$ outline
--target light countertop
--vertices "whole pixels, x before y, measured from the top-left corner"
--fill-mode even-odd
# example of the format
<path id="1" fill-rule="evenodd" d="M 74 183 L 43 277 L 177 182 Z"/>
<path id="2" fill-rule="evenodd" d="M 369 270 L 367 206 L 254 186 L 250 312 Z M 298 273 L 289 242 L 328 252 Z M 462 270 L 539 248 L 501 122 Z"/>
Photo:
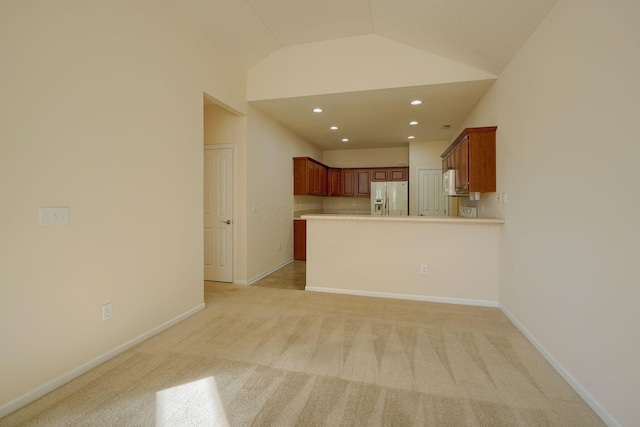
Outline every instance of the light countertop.
<path id="1" fill-rule="evenodd" d="M 411 222 L 422 223 L 426 222 L 433 223 L 464 223 L 487 224 L 501 224 L 505 223 L 505 219 L 484 217 L 477 218 L 457 217 L 436 217 L 414 216 L 402 216 L 398 217 L 392 216 L 351 215 L 347 214 L 304 214 L 299 219 L 308 220 L 324 220 L 357 221 L 381 221 L 404 222 Z"/>

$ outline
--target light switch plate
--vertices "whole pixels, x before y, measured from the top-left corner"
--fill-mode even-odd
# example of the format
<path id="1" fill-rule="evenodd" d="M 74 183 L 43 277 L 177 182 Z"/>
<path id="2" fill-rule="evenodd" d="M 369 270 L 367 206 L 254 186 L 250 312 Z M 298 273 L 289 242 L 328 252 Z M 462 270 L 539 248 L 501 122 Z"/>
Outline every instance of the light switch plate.
<path id="1" fill-rule="evenodd" d="M 46 226 L 64 226 L 69 225 L 69 207 L 43 207 L 39 209 L 39 225 L 43 227 Z"/>

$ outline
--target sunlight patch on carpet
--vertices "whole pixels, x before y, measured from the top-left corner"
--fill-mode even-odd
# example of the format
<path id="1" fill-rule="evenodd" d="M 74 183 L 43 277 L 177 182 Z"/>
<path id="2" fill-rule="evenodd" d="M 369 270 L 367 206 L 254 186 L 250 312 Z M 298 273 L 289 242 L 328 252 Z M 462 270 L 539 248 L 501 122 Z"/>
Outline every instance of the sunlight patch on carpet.
<path id="1" fill-rule="evenodd" d="M 156 393 L 156 427 L 169 426 L 203 426 L 230 427 L 227 419 L 215 380 L 212 376 L 161 391 Z"/>

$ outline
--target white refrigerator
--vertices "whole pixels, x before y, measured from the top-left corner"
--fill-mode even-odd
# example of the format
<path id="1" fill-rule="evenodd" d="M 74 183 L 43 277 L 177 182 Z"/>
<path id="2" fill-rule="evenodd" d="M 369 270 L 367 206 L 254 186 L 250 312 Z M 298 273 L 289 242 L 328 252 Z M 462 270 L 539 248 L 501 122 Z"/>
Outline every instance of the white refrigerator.
<path id="1" fill-rule="evenodd" d="M 388 182 L 371 182 L 370 186 L 371 202 L 371 215 L 380 216 L 408 216 L 408 181 L 390 181 Z"/>

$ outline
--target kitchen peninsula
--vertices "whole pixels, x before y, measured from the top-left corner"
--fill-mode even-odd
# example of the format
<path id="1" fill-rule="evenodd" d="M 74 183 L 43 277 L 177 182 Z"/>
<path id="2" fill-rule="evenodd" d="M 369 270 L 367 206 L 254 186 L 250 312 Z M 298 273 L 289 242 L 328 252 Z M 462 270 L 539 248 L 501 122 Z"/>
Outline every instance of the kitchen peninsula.
<path id="1" fill-rule="evenodd" d="M 498 306 L 499 236 L 503 219 L 489 218 L 434 217 L 382 217 L 358 215 L 303 215 L 307 226 L 306 265 L 306 290 L 476 305 L 487 306 Z"/>

